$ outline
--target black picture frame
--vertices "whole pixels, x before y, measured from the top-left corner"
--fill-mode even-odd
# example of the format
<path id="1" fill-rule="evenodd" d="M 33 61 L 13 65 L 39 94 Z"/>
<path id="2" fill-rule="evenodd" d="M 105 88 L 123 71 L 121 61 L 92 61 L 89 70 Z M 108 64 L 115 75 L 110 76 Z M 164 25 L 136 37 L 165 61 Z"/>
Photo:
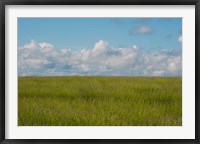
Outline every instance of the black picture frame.
<path id="1" fill-rule="evenodd" d="M 13 144 L 30 143 L 36 143 L 40 144 L 45 143 L 49 143 L 53 144 L 60 143 L 66 143 L 70 144 L 74 143 L 101 144 L 112 144 L 110 143 L 116 144 L 120 143 L 121 144 L 141 144 L 150 143 L 155 144 L 159 143 L 170 144 L 200 144 L 200 107 L 199 90 L 200 92 L 199 85 L 199 72 L 200 50 L 199 52 L 200 46 L 200 0 L 56 0 L 58 1 L 52 0 L 0 0 L 0 7 L 1 11 L 0 22 L 1 27 L 0 30 L 0 60 L 1 58 L 0 67 L 1 72 L 0 75 L 0 80 L 1 84 L 0 89 L 0 129 L 0 142 L 8 144 L 13 143 Z M 25 139 L 5 139 L 5 126 L 6 122 L 5 121 L 5 86 L 6 82 L 5 79 L 6 75 L 5 68 L 5 55 L 6 57 L 5 50 L 5 5 L 195 5 L 195 74 L 195 131 L 195 139 Z"/>

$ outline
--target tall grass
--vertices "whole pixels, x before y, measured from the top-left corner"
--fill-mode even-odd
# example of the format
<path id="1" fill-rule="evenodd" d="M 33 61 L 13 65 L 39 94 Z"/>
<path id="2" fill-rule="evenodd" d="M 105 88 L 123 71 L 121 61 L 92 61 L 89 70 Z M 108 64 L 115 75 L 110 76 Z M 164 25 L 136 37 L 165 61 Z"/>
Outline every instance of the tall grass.
<path id="1" fill-rule="evenodd" d="M 178 126 L 182 125 L 182 78 L 180 77 L 175 78 L 169 77 L 164 77 L 160 78 L 156 77 L 108 77 L 82 76 L 68 76 L 64 77 L 18 77 L 18 125 L 21 126 Z"/>

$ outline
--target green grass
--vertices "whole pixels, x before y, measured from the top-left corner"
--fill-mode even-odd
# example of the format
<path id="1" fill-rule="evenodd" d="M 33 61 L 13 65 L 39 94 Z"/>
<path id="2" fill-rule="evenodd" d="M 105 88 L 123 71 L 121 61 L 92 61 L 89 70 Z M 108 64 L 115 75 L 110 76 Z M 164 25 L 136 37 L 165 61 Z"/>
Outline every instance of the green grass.
<path id="1" fill-rule="evenodd" d="M 180 77 L 175 78 L 165 77 L 107 77 L 68 76 L 64 77 L 18 77 L 18 125 L 21 126 L 182 126 L 182 78 Z"/>

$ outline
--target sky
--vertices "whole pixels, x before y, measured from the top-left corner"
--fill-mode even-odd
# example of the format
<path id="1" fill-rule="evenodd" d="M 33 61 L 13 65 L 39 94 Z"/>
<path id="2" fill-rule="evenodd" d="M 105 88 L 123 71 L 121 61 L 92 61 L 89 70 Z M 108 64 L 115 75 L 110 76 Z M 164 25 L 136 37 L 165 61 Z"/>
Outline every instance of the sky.
<path id="1" fill-rule="evenodd" d="M 77 75 L 128 76 L 182 76 L 182 18 L 18 18 L 18 76 L 54 76 Z"/>

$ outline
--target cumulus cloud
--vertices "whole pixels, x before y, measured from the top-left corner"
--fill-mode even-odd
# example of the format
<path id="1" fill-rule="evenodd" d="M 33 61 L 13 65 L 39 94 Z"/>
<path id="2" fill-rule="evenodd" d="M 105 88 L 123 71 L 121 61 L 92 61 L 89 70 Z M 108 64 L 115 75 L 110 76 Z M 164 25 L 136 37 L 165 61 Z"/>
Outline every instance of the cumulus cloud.
<path id="1" fill-rule="evenodd" d="M 181 49 L 175 49 L 170 51 L 165 49 L 157 51 L 147 52 L 137 47 L 139 46 L 134 45 L 127 47 L 120 47 L 118 48 L 110 46 L 108 42 L 104 40 L 100 40 L 93 45 L 95 46 L 91 49 L 84 49 L 77 52 L 72 51 L 69 49 L 57 49 L 51 44 L 45 42 L 39 43 L 32 41 L 28 44 L 18 49 L 18 72 L 19 76 L 27 76 L 38 75 L 42 76 L 57 75 L 109 75 L 132 76 L 180 76 L 182 73 L 182 53 Z"/>
<path id="2" fill-rule="evenodd" d="M 182 43 L 182 35 L 178 37 L 178 41 L 181 43 Z"/>
<path id="3" fill-rule="evenodd" d="M 131 34 L 151 34 L 153 31 L 151 27 L 147 26 L 141 26 L 137 27 L 131 30 Z"/>

